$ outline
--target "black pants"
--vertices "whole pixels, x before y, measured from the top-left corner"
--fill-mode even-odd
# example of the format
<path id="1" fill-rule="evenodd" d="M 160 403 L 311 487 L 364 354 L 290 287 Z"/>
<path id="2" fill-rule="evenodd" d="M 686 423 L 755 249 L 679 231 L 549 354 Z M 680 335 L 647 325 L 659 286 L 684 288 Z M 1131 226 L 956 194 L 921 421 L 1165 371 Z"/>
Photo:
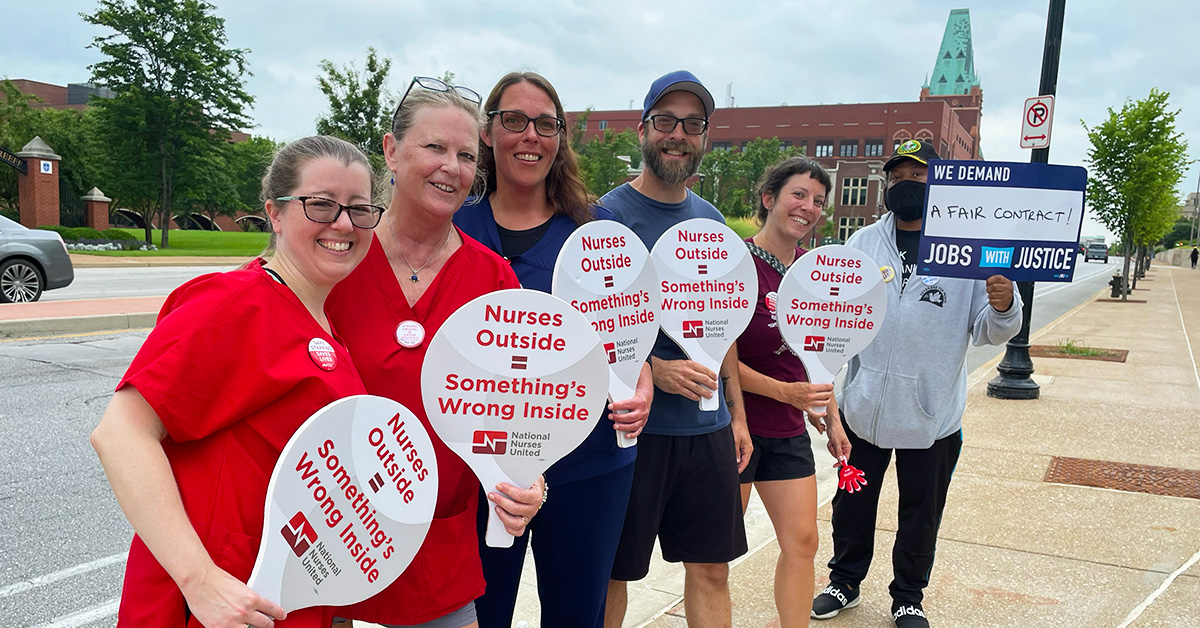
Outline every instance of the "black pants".
<path id="1" fill-rule="evenodd" d="M 961 451 L 962 442 L 961 431 L 936 441 L 928 450 L 896 449 L 896 466 L 899 494 L 898 529 L 892 555 L 894 579 L 888 587 L 894 601 L 906 604 L 921 604 L 934 560 L 937 535 L 951 478 Z M 851 494 L 839 490 L 832 501 L 832 519 L 834 556 L 829 563 L 831 581 L 856 587 L 867 575 L 874 552 L 874 537 L 880 491 L 893 450 L 879 448 L 859 438 L 846 426 L 846 433 L 852 445 L 850 464 L 863 472 L 868 484 L 859 492 Z"/>

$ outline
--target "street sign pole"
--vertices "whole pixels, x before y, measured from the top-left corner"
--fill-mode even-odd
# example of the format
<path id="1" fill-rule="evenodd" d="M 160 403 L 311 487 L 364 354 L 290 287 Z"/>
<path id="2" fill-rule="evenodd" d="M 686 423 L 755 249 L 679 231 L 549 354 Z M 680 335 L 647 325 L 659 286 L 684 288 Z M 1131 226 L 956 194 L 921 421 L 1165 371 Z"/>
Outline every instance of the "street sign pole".
<path id="1" fill-rule="evenodd" d="M 1034 286 L 1033 282 L 1018 282 L 1017 286 L 1023 302 L 1023 322 L 1020 332 L 1007 344 L 1005 356 L 998 367 L 999 375 L 988 383 L 987 392 L 989 397 L 1004 399 L 1037 399 L 1040 394 L 1040 387 L 1031 377 L 1035 369 L 1029 354 L 1029 342 Z M 1039 95 L 1055 95 L 1059 65 L 1066 0 L 1050 0 L 1048 13 L 1039 91 Z M 1048 163 L 1049 146 L 1032 150 L 1031 163 Z"/>

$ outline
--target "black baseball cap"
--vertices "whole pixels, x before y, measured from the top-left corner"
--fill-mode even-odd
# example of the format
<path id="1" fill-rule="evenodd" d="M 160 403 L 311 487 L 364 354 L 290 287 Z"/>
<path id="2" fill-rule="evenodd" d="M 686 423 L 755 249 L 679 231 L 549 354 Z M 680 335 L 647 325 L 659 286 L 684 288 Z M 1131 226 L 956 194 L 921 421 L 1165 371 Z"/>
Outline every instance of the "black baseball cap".
<path id="1" fill-rule="evenodd" d="M 930 160 L 941 159 L 931 144 L 923 140 L 911 139 L 903 142 L 898 146 L 883 168 L 885 172 L 890 170 L 902 161 L 906 159 L 910 159 L 927 166 Z"/>
<path id="2" fill-rule="evenodd" d="M 666 74 L 654 81 L 644 101 L 643 120 L 648 116 L 650 111 L 664 95 L 676 91 L 687 91 L 696 95 L 701 101 L 705 110 L 706 118 L 712 115 L 715 105 L 713 97 L 694 74 L 685 70 L 679 70 Z"/>

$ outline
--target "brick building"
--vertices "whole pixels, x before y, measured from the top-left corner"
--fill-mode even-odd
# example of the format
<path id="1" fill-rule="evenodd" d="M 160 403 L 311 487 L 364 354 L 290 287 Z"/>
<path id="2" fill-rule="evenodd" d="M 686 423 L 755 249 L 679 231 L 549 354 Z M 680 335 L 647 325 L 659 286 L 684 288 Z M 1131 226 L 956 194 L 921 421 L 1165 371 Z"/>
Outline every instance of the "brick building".
<path id="1" fill-rule="evenodd" d="M 872 222 L 883 212 L 883 165 L 896 146 L 908 139 L 931 141 L 944 159 L 982 159 L 979 134 L 983 95 L 978 78 L 974 71 L 969 14 L 965 8 L 951 11 L 931 78 L 919 91 L 919 101 L 858 104 L 717 108 L 710 120 L 709 140 L 713 150 L 735 150 L 757 138 L 777 138 L 786 146 L 798 146 L 824 166 L 833 178 L 834 187 L 831 201 L 835 207 L 833 220 L 838 226 L 837 238 L 845 240 L 854 230 Z M 591 111 L 587 121 L 585 139 L 596 137 L 608 130 L 636 129 L 641 110 Z M 572 121 L 579 112 L 568 114 Z"/>

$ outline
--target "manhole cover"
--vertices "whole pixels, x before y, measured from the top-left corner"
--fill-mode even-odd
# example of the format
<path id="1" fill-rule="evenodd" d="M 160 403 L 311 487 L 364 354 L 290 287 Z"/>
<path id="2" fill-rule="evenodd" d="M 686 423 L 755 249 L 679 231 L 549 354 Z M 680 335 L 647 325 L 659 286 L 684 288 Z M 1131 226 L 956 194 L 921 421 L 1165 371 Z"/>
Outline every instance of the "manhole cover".
<path id="1" fill-rule="evenodd" d="M 1200 499 L 1200 471 L 1144 465 L 1062 457 L 1053 457 L 1044 478 L 1046 482 L 1096 487 L 1135 492 Z"/>

